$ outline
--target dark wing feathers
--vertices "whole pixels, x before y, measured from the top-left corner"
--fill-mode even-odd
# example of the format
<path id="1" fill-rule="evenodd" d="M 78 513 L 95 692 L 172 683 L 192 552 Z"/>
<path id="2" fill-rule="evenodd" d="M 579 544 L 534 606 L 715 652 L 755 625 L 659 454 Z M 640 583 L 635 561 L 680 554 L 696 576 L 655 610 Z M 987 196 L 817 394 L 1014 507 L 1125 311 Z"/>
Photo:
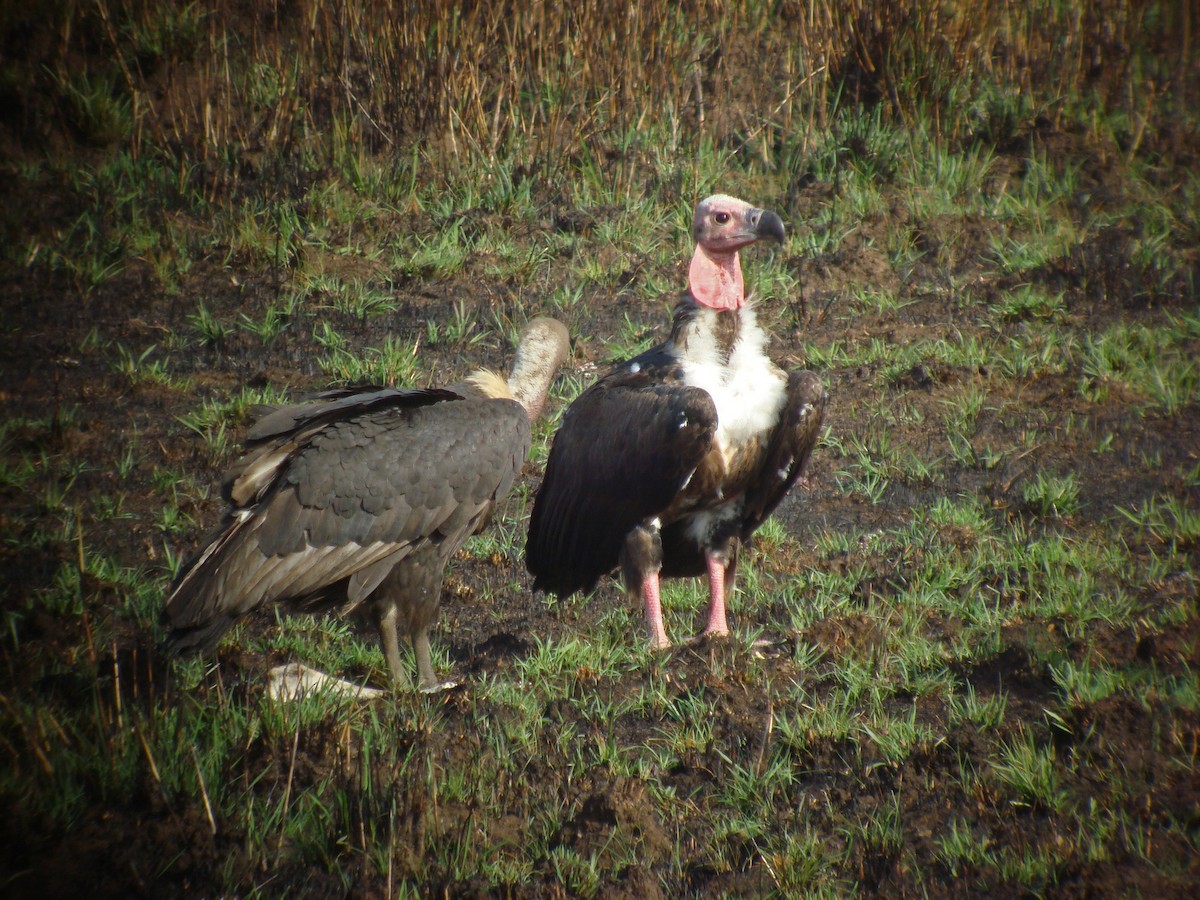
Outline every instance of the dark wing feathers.
<path id="1" fill-rule="evenodd" d="M 316 403 L 274 410 L 270 426 L 251 429 L 269 453 L 279 456 L 268 483 L 256 492 L 254 505 L 230 510 L 221 529 L 176 581 L 164 615 L 175 630 L 169 639 L 178 648 L 213 645 L 237 616 L 266 601 L 289 600 L 304 606 L 335 600 L 352 605 L 362 601 L 396 563 L 423 546 L 438 544 L 447 557 L 473 532 L 497 499 L 507 494 L 530 448 L 528 415 L 516 401 L 465 399 L 448 391 L 388 391 L 335 397 L 336 411 Z"/>
<path id="2" fill-rule="evenodd" d="M 646 377 L 620 371 L 588 388 L 569 408 L 552 446 L 545 476 L 534 505 L 527 544 L 527 566 L 536 579 L 533 587 L 562 595 L 588 589 L 616 566 L 625 535 L 638 523 L 665 511 L 710 447 L 716 427 L 716 411 L 710 396 L 701 389 L 677 385 L 651 384 Z"/>
<path id="3" fill-rule="evenodd" d="M 457 398 L 457 394 L 444 389 L 402 390 L 373 386 L 326 391 L 303 403 L 264 408 L 265 412 L 247 432 L 246 441 L 248 445 L 294 432 L 304 426 L 332 421 L 383 407 L 409 407 L 433 404 Z"/>
<path id="4" fill-rule="evenodd" d="M 746 541 L 774 510 L 804 471 L 819 436 L 827 400 L 827 392 L 817 375 L 810 371 L 797 371 L 789 374 L 786 403 L 779 423 L 772 436 L 757 479 L 748 486 L 743 507 L 742 539 Z"/>
<path id="5" fill-rule="evenodd" d="M 248 431 L 246 439 L 247 453 L 228 472 L 222 484 L 222 497 L 233 507 L 248 506 L 261 499 L 279 472 L 313 436 L 319 434 L 330 424 L 378 409 L 411 408 L 459 399 L 459 395 L 442 389 L 415 390 L 369 387 L 337 390 L 322 393 L 312 400 L 295 405 L 258 407 L 264 414 Z"/>
<path id="6" fill-rule="evenodd" d="M 474 515 L 481 496 L 491 497 L 495 490 L 495 471 L 505 464 L 493 445 L 508 430 L 519 428 L 519 408 L 501 401 L 462 400 L 428 407 L 380 409 L 325 428 L 294 458 L 283 479 L 296 499 L 291 514 L 274 523 L 281 532 L 259 538 L 265 553 L 280 552 L 303 536 L 306 544 L 320 545 L 394 540 L 397 535 L 424 535 L 453 517 Z M 492 421 L 495 407 L 505 411 L 504 421 Z M 505 448 L 510 458 L 515 448 Z"/>
<path id="7" fill-rule="evenodd" d="M 754 533 L 775 509 L 804 471 L 819 436 L 828 395 L 819 378 L 809 370 L 789 374 L 785 406 L 761 457 L 755 464 L 755 474 L 745 486 L 741 499 L 738 518 L 723 523 L 711 537 L 717 545 L 730 536 L 747 544 Z M 663 577 L 702 576 L 706 570 L 705 548 L 698 544 L 691 531 L 692 517 L 685 517 L 663 526 L 661 536 L 663 551 Z"/>
<path id="8" fill-rule="evenodd" d="M 527 566 L 535 578 L 534 587 L 562 595 L 591 588 L 617 564 L 624 537 L 639 522 L 664 512 L 711 446 L 716 426 L 716 410 L 709 395 L 701 389 L 672 384 L 649 384 L 645 376 L 632 373 L 628 363 L 584 393 L 570 407 L 552 447 L 543 484 L 534 504 L 527 546 Z M 785 409 L 743 494 L 740 518 L 729 521 L 730 536 L 748 540 L 802 474 L 818 438 L 827 396 L 818 376 L 808 371 L 790 374 Z M 704 552 L 690 533 L 691 516 L 663 524 L 664 575 L 693 575 L 705 573 Z"/>

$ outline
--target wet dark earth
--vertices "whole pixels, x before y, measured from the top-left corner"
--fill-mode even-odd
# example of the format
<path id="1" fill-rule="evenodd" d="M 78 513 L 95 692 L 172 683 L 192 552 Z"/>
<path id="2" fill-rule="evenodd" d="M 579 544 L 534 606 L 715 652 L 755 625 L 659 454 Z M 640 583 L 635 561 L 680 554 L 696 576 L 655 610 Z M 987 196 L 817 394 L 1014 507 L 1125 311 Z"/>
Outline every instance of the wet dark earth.
<path id="1" fill-rule="evenodd" d="M 873 535 L 901 530 L 938 497 L 977 497 L 997 523 L 1026 522 L 1031 534 L 1117 535 L 1115 511 L 1171 495 L 1195 512 L 1199 488 L 1179 477 L 1200 463 L 1200 406 L 1194 393 L 1169 413 L 1118 383 L 1092 400 L 1079 387 L 1088 376 L 1072 358 L 1019 373 L 929 356 L 896 368 L 886 354 L 818 367 L 813 359 L 834 345 L 901 347 L 972 337 L 1038 346 L 1036 323 L 990 312 L 1018 284 L 1032 284 L 1063 300 L 1055 327 L 1078 342 L 1118 324 L 1158 329 L 1197 309 L 1186 279 L 1148 295 L 1129 227 L 1100 228 L 1062 258 L 1035 270 L 999 275 L 984 252 L 996 223 L 966 219 L 920 223 L 924 254 L 903 270 L 875 248 L 899 223 L 884 215 L 861 223 L 836 251 L 810 259 L 782 250 L 799 287 L 765 316 L 782 366 L 819 368 L 830 392 L 829 439 L 814 455 L 808 479 L 776 513 L 788 540 L 762 546 L 747 557 L 769 588 L 812 570 L 862 572 L 842 611 L 795 633 L 770 590 L 733 606 L 734 631 L 763 628 L 771 643 L 761 660 L 740 640 L 684 645 L 619 678 L 583 671 L 578 686 L 620 706 L 653 681 L 704 690 L 713 739 L 685 753 L 662 778 L 678 798 L 703 797 L 730 753 L 753 762 L 770 740 L 778 696 L 761 684 L 803 684 L 814 705 L 837 699 L 842 661 L 870 658 L 895 622 L 869 614 L 919 571 L 920 546 L 878 555 L 863 548 L 838 557 L 816 549 L 822 535 L 849 533 L 865 548 Z M 7 621 L 0 657 L 7 713 L 0 754 L 19 779 L 39 780 L 55 764 L 42 748 L 61 739 L 86 754 L 85 734 L 56 724 L 94 707 L 100 720 L 189 703 L 174 686 L 173 662 L 159 655 L 157 626 L 133 613 L 129 583 L 86 567 L 84 555 L 140 571 L 159 591 L 168 581 L 166 553 L 186 555 L 220 514 L 215 486 L 249 421 L 248 412 L 231 421 L 227 445 L 215 447 L 180 421 L 207 400 L 222 400 L 249 386 L 299 395 L 329 386 L 313 326 L 318 315 L 359 351 L 394 340 L 419 347 L 418 384 L 446 383 L 479 366 L 505 369 L 512 350 L 496 323 L 518 326 L 534 314 L 558 314 L 545 293 L 487 277 L 478 259 L 452 278 L 408 277 L 376 282 L 394 311 L 369 319 L 327 307 L 297 316 L 270 343 L 236 325 L 215 345 L 194 340 L 197 300 L 222 322 L 257 321 L 283 296 L 289 272 L 224 265 L 215 255 L 197 260 L 179 292 L 167 293 L 136 263 L 90 292 L 37 267 L 5 272 L 0 347 L 6 477 L 0 487 L 0 570 Z M 851 736 L 814 736 L 796 747 L 798 783 L 777 809 L 781 829 L 800 823 L 843 860 L 840 883 L 877 896 L 1190 896 L 1200 878 L 1200 780 L 1196 776 L 1200 707 L 1126 689 L 1094 702 L 1065 705 L 1045 659 L 1094 660 L 1187 683 L 1200 669 L 1195 537 L 1159 576 L 1128 579 L 1136 588 L 1131 619 L 1056 630 L 1051 620 L 1007 623 L 996 652 L 951 663 L 954 676 L 981 700 L 1008 698 L 1001 737 L 950 720 L 944 703 L 893 698 L 938 736 L 897 761 Z M 236 823 L 210 820 L 204 803 L 164 795 L 148 768 L 121 797 L 85 784 L 86 813 L 66 824 L 7 780 L 0 836 L 0 884 L 8 896 L 130 896 L 217 895 L 232 881 L 246 894 L 343 895 L 344 879 L 298 852 L 282 853 L 271 881 Z M 664 821 L 660 802 L 642 781 L 599 768 L 575 774 L 567 750 L 547 738 L 521 777 L 494 785 L 507 814 L 488 823 L 489 841 L 519 845 L 529 825 L 523 814 L 566 796 L 572 811 L 549 842 L 599 862 L 599 896 L 757 895 L 778 886 L 756 840 L 698 814 L 691 833 Z M 463 550 L 451 564 L 434 639 L 462 686 L 439 696 L 398 700 L 396 710 L 415 718 L 404 739 L 447 769 L 480 759 L 479 723 L 505 712 L 476 688 L 488 679 L 506 679 L 537 644 L 598 635 L 612 628 L 610 611 L 628 602 L 611 582 L 589 597 L 553 603 L 531 594 L 518 539 L 485 557 Z M 987 835 L 989 853 L 1017 857 L 1063 842 L 1060 818 L 1041 808 L 1011 804 L 991 783 L 962 773 L 1025 729 L 1073 761 L 1062 786 L 1078 809 L 1094 797 L 1119 805 L 1134 836 L 1105 842 L 1103 853 L 1065 852 L 1042 880 L 964 863 L 953 871 L 937 853 L 951 821 L 968 819 Z M 549 410 L 604 365 L 631 323 L 654 339 L 664 336 L 670 300 L 645 298 L 633 288 L 650 274 L 680 284 L 684 263 L 652 274 L 632 264 L 621 290 L 592 286 L 564 317 L 579 341 Z M 337 719 L 247 747 L 244 768 L 272 786 L 354 785 L 366 778 Z M 397 880 L 424 869 L 430 834 L 465 834 L 475 813 L 468 803 L 438 802 L 390 771 L 373 777 L 392 781 L 390 808 Z M 276 625 L 266 610 L 221 647 L 201 695 L 255 696 L 269 667 L 291 659 L 251 648 Z M 852 440 L 867 447 L 885 433 L 889 445 L 941 463 L 932 477 L 895 476 L 876 499 L 846 486 Z M 973 386 L 987 394 L 971 443 L 1008 450 L 990 467 L 948 459 L 942 417 Z M 595 224 L 619 219 L 615 208 L 562 209 L 547 195 L 541 216 L 518 229 L 531 248 L 565 232 L 592 241 Z M 417 884 L 417 894 L 567 896 L 570 892 L 548 867 L 506 890 L 485 879 Z M 1037 471 L 1074 472 L 1082 501 L 1067 517 L 1047 517 L 1030 508 L 1022 488 Z M 785 203 L 788 224 L 812 220 L 835 186 L 809 182 Z M 517 533 L 542 472 L 535 458 L 498 525 Z M 387 875 L 360 853 L 352 895 L 389 896 Z M 657 733 L 651 717 L 623 716 L 612 727 L 620 746 L 642 745 Z M 541 714 L 557 731 L 593 729 L 575 702 L 549 703 Z M 428 342 L 428 322 L 449 322 L 466 312 L 480 340 Z M 862 841 L 845 826 L 872 819 L 902 822 L 898 840 Z M 171 381 L 123 372 L 119 350 L 167 363 Z M 853 299 L 864 284 L 892 292 L 902 303 L 887 309 L 864 308 Z M 1137 567 L 1155 566 L 1155 541 L 1128 547 Z M 668 623 L 677 636 L 699 628 L 699 609 Z M 382 662 L 340 674 L 383 684 Z M 66 571 L 82 569 L 74 597 L 55 589 Z M 930 619 L 930 640 L 951 642 L 945 623 Z M 727 865 L 715 866 L 705 847 L 723 841 Z M 186 517 L 181 527 L 163 530 L 166 507 Z M 800 644 L 821 649 L 815 664 L 801 665 Z M 1181 346 L 1195 360 L 1200 340 L 1194 332 Z M 634 863 L 615 863 L 617 847 L 632 851 Z M 1182 611 L 1169 626 L 1160 615 L 1168 607 Z M 971 284 L 969 300 L 946 284 Z M 155 475 L 174 472 L 175 491 Z M 889 405 L 909 414 L 886 419 Z M 964 527 L 964 546 L 980 539 Z"/>

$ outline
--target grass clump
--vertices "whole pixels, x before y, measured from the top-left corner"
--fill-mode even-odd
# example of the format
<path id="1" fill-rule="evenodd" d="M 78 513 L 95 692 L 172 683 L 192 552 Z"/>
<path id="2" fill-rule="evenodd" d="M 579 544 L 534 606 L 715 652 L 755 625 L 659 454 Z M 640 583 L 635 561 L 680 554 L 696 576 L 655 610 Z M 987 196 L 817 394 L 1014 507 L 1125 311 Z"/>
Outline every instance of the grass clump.
<path id="1" fill-rule="evenodd" d="M 0 327 L 9 414 L 0 426 L 0 565 L 5 601 L 0 619 L 0 800 L 8 816 L 0 882 L 19 892 L 96 880 L 100 893 L 144 893 L 147 876 L 179 895 L 498 893 L 685 895 L 1055 894 L 1065 890 L 1185 893 L 1193 883 L 1197 627 L 1195 413 L 1199 330 L 1192 307 L 1199 182 L 1189 168 L 1197 110 L 1178 4 L 932 5 L 899 0 L 798 13 L 786 4 L 724 4 L 702 19 L 677 4 L 541 6 L 320 3 L 254 10 L 207 4 L 60 5 L 10 14 L 7 44 L 27 43 L 29 59 L 0 60 L 10 202 L 0 214 L 12 302 Z M 576 340 L 512 496 L 450 563 L 433 640 L 437 666 L 463 682 L 447 693 L 353 702 L 323 693 L 284 705 L 264 695 L 264 672 L 293 660 L 382 687 L 385 668 L 373 634 L 352 621 L 249 615 L 206 660 L 170 661 L 157 651 L 166 585 L 220 514 L 219 480 L 257 408 L 343 384 L 449 385 L 480 365 L 504 371 L 518 324 L 542 313 L 562 318 Z M 709 599 L 701 579 L 667 582 L 663 596 L 674 649 L 648 653 L 641 609 L 607 579 L 586 599 L 535 596 L 521 558 L 530 507 L 563 409 L 609 364 L 659 342 L 686 276 L 692 201 L 719 189 L 780 211 L 789 226 L 785 246 L 746 250 L 742 267 L 780 367 L 816 369 L 831 392 L 825 429 L 807 475 L 741 553 L 727 640 L 690 641 Z"/>

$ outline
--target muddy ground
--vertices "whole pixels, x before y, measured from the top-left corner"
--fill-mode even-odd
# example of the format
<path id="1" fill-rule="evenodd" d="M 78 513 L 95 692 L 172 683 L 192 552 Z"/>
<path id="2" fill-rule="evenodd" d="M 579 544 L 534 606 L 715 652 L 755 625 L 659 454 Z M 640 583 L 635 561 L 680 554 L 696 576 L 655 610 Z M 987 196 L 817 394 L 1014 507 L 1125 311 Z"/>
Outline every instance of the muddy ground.
<path id="1" fill-rule="evenodd" d="M 315 362 L 323 353 L 305 322 L 268 344 L 236 328 L 219 347 L 177 346 L 169 351 L 171 373 L 192 380 L 188 391 L 125 377 L 112 362 L 118 343 L 137 352 L 191 331 L 198 296 L 218 319 L 259 319 L 287 285 L 287 271 L 244 268 L 213 253 L 196 260 L 178 293 L 164 292 L 137 262 L 90 292 L 42 268 L 9 267 L 3 274 L 0 393 L 6 418 L 30 423 L 10 428 L 5 455 L 89 460 L 69 487 L 86 549 L 166 581 L 162 533 L 155 523 L 165 501 L 149 480 L 156 468 L 176 468 L 214 485 L 230 457 L 213 458 L 179 417 L 244 385 L 268 385 L 298 394 L 330 384 Z M 845 460 L 828 447 L 814 454 L 807 487 L 796 490 L 777 512 L 793 541 L 780 556 L 751 555 L 747 565 L 768 567 L 778 580 L 807 567 L 837 565 L 810 549 L 818 534 L 845 529 L 866 533 L 905 526 L 913 507 L 965 492 L 981 496 L 998 519 L 1035 519 L 1019 491 L 1024 476 L 1040 468 L 1076 473 L 1084 500 L 1078 513 L 1052 527 L 1082 534 L 1107 527 L 1117 506 L 1131 508 L 1166 490 L 1195 505 L 1197 489 L 1176 483 L 1174 472 L 1197 465 L 1200 411 L 1195 396 L 1176 414 L 1137 411 L 1137 398 L 1115 391 L 1101 403 L 1080 396 L 1078 370 L 1009 379 L 980 367 L 949 367 L 932 360 L 897 374 L 869 364 L 822 371 L 831 395 L 827 424 L 834 435 L 871 435 L 879 397 L 892 397 L 923 413 L 925 424 L 888 424 L 891 443 L 930 455 L 946 401 L 970 383 L 989 387 L 979 438 L 1004 445 L 1017 422 L 1046 433 L 1030 452 L 990 469 L 949 464 L 930 482 L 897 480 L 875 505 L 837 486 Z M 788 257 L 800 290 L 768 318 L 775 330 L 773 354 L 786 367 L 807 366 L 805 347 L 871 341 L 908 343 L 955 333 L 991 334 L 985 306 L 1021 280 L 1064 295 L 1063 328 L 1096 332 L 1116 322 L 1162 325 L 1168 315 L 1195 310 L 1195 298 L 1181 287 L 1149 297 L 1132 257 L 1133 226 L 1109 228 L 1044 269 L 1002 277 L 986 259 L 988 222 L 924 222 L 925 255 L 910 269 L 898 270 L 871 242 L 896 224 L 885 216 L 865 223 L 836 252 L 817 258 Z M 868 759 L 851 767 L 851 749 L 837 741 L 818 742 L 804 761 L 803 805 L 822 840 L 840 841 L 839 823 L 899 795 L 906 847 L 849 849 L 860 893 L 881 896 L 1027 893 L 1021 882 L 973 881 L 970 871 L 954 876 L 937 861 L 934 839 L 962 809 L 986 825 L 995 851 L 1051 839 L 1052 817 L 961 792 L 957 766 L 977 738 L 975 729 L 938 722 L 945 740 L 893 767 Z M 40 610 L 34 600 L 81 550 L 77 544 L 34 539 L 57 516 L 44 508 L 50 483 L 40 476 L 21 488 L 2 488 L 0 570 L 8 609 L 22 610 L 0 650 L 2 676 L 26 703 L 91 704 L 96 680 L 109 686 L 116 666 L 143 692 L 172 701 L 171 663 L 155 650 L 159 636 L 117 615 L 113 586 L 88 577 L 81 588 L 83 616 Z M 3 891 L 11 896 L 65 896 L 86 883 L 92 896 L 210 895 L 219 889 L 222 867 L 239 858 L 242 836 L 225 824 L 213 836 L 200 805 L 166 802 L 149 781 L 136 795 L 104 798 L 70 829 L 9 807 L 0 826 Z M 1055 740 L 1094 756 L 1096 773 L 1118 768 L 1135 789 L 1129 804 L 1146 831 L 1147 853 L 1068 862 L 1042 890 L 1053 896 L 1188 896 L 1200 877 L 1194 837 L 1200 825 L 1200 782 L 1195 771 L 1200 720 L 1123 693 L 1086 708 Z M 482 560 L 461 553 L 450 569 L 436 638 L 465 686 L 427 701 L 438 724 L 411 737 L 446 765 L 472 751 L 478 715 L 471 684 L 485 674 L 501 677 L 534 641 L 594 633 L 609 606 L 627 602 L 610 582 L 589 598 L 550 605 L 532 596 L 519 553 Z M 1001 654 L 958 673 L 982 695 L 1008 694 L 1008 723 L 1046 731 L 1044 711 L 1058 695 L 1038 652 L 1048 643 L 1183 676 L 1200 668 L 1200 635 L 1194 614 L 1179 629 L 1146 631 L 1135 622 L 1096 626 L 1085 648 L 1050 630 L 1013 630 Z M 472 260 L 452 279 L 405 277 L 379 285 L 397 310 L 376 320 L 323 312 L 355 349 L 422 338 L 429 320 L 450 321 L 457 305 L 472 311 L 481 330 L 497 316 L 516 323 L 550 309 L 546 298 L 485 278 L 483 260 Z M 558 839 L 585 854 L 602 847 L 618 827 L 640 835 L 643 861 L 603 887 L 604 896 L 655 896 L 661 891 L 655 871 L 675 853 L 699 861 L 704 833 L 683 840 L 666 831 L 641 783 L 585 778 L 572 783 L 577 812 Z M 678 680 L 706 685 L 720 746 L 758 746 L 771 701 L 741 680 L 742 645 L 721 643 L 676 649 L 656 663 Z M 829 691 L 828 662 L 800 671 L 790 651 L 799 638 L 820 645 L 830 660 L 875 641 L 880 623 L 850 615 L 820 623 L 804 636 L 778 630 L 769 601 L 734 605 L 733 628 L 762 627 L 781 644 L 764 664 L 772 681 L 804 680 L 816 696 Z M 581 337 L 569 368 L 583 378 L 608 362 L 607 346 L 633 322 L 664 336 L 670 299 L 647 300 L 628 290 L 592 291 L 569 325 Z M 748 841 L 732 872 L 688 863 L 676 888 L 704 896 L 766 893 L 772 882 Z M 419 368 L 429 383 L 448 382 L 480 364 L 502 369 L 511 349 L 495 334 L 473 346 L 422 345 Z M 563 209 L 554 190 L 539 185 L 542 219 L 520 232 L 531 247 L 564 230 L 593 241 L 591 224 L 619 217 L 615 209 Z M 262 673 L 276 661 L 225 644 L 208 689 L 256 690 Z M 560 792 L 561 751 L 547 746 L 543 769 L 499 788 L 513 809 L 535 808 L 540 794 Z M 284 861 L 266 894 L 338 895 L 343 888 L 328 872 Z M 332 727 L 304 733 L 300 754 L 306 784 L 336 773 L 338 736 Z M 835 186 L 809 180 L 777 204 L 793 229 L 815 216 Z M 717 748 L 702 750 L 666 777 L 682 797 L 710 777 Z M 1182 572 L 1136 602 L 1147 613 L 1168 602 L 1196 602 L 1196 580 Z M 894 291 L 905 304 L 880 313 L 853 308 L 852 290 L 870 282 Z M 172 542 L 185 555 L 220 512 L 214 498 L 184 508 L 197 524 Z M 902 561 L 881 558 L 859 588 L 864 596 L 892 590 Z M 127 519 L 93 521 L 91 498 L 121 495 Z M 486 883 L 424 884 L 422 892 L 471 897 L 497 890 Z M 414 853 L 419 852 L 426 799 L 413 796 L 407 813 Z M 364 865 L 355 893 L 383 896 L 388 888 L 379 871 Z M 1189 767 L 1162 752 L 1164 729 L 1192 746 Z M 564 889 L 543 873 L 519 894 L 560 896 Z M 22 735 L 5 735 L 3 755 L 29 764 Z M 610 701 L 642 687 L 632 676 L 604 685 Z M 972 286 L 973 307 L 946 288 L 948 274 Z M 1072 137 L 1045 133 L 1030 139 L 1069 153 Z M 123 478 L 117 462 L 135 439 L 138 459 Z M 996 165 L 1018 171 L 1029 148 L 1021 146 Z M 266 613 L 252 618 L 251 634 L 275 627 Z M 622 721 L 622 742 L 636 743 L 638 724 Z M 908 779 L 946 789 L 894 791 Z M 1100 167 L 1090 172 L 1097 197 L 1107 188 Z M 546 717 L 576 715 L 572 704 L 546 709 Z M 1021 340 L 1028 323 L 1012 321 L 1005 335 Z M 684 259 L 661 275 L 681 284 Z M 449 822 L 470 818 L 467 810 L 442 809 Z M 1088 783 L 1066 785 L 1076 799 L 1088 796 Z M 648 275 L 631 260 L 629 285 Z M 534 490 L 541 472 L 532 464 L 524 475 Z M 1111 433 L 1111 453 L 1092 452 Z M 257 748 L 286 758 L 292 747 Z M 520 840 L 521 821 L 512 820 L 510 840 Z"/>

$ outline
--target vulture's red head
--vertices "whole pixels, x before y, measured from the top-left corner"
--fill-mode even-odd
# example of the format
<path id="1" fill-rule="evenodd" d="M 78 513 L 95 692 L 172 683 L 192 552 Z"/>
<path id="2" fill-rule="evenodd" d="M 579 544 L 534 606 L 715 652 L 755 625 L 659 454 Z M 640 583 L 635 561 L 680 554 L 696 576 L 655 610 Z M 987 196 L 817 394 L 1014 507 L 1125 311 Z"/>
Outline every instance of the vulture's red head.
<path id="1" fill-rule="evenodd" d="M 741 200 L 720 193 L 706 198 L 696 206 L 693 223 L 693 235 L 696 241 L 696 248 L 689 270 L 689 287 L 694 298 L 701 304 L 719 310 L 739 309 L 745 302 L 743 281 L 738 250 L 764 237 L 770 237 L 782 243 L 785 236 L 782 220 L 773 212 L 756 208 Z"/>

